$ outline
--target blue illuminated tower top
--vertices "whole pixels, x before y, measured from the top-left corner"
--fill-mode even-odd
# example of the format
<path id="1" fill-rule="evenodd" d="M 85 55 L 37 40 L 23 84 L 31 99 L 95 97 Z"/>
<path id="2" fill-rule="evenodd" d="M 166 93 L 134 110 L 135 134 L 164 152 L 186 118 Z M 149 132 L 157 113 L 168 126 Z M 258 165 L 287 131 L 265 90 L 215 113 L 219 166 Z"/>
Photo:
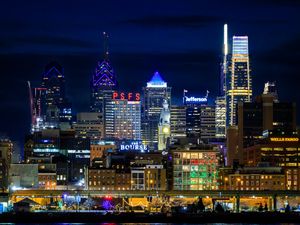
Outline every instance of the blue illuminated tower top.
<path id="1" fill-rule="evenodd" d="M 159 72 L 156 71 L 153 76 L 151 80 L 148 82 L 147 83 L 147 87 L 152 87 L 156 88 L 167 87 L 167 82 L 164 81 L 160 75 Z"/>

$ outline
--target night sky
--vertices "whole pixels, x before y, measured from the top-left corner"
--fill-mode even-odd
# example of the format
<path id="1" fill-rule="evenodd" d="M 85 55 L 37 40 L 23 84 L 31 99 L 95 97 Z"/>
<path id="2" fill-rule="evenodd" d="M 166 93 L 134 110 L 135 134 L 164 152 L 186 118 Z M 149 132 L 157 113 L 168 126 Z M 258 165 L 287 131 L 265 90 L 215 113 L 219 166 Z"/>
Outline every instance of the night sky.
<path id="1" fill-rule="evenodd" d="M 31 1 L 1 1 L 0 16 L 0 113 L 0 133 L 18 141 L 20 146 L 23 145 L 24 134 L 28 131 L 30 119 L 27 80 L 31 81 L 34 87 L 39 85 L 44 67 L 48 62 L 55 60 L 64 67 L 67 86 L 67 93 L 73 104 L 75 112 L 88 111 L 89 101 L 89 80 L 98 60 L 101 60 L 103 55 L 102 32 L 107 31 L 110 36 L 110 59 L 115 70 L 121 88 L 125 90 L 140 90 L 157 70 L 173 89 L 173 100 L 178 101 L 182 96 L 182 90 L 186 89 L 196 94 L 203 95 L 209 89 L 211 97 L 218 93 L 219 63 L 222 52 L 223 24 L 228 23 L 230 35 L 249 35 L 250 56 L 253 81 L 254 95 L 260 94 L 266 81 L 277 81 L 280 101 L 296 101 L 300 105 L 299 83 L 300 47 L 300 0 L 249 0 L 237 1 L 165 0 L 126 0 L 105 0 L 59 1 L 53 0 Z"/>

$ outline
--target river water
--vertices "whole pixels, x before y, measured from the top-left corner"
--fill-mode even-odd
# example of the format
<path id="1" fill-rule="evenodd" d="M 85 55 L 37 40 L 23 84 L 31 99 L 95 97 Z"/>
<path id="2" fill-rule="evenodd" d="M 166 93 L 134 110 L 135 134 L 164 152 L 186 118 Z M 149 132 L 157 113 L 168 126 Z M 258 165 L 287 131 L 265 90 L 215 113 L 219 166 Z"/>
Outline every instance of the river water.
<path id="1" fill-rule="evenodd" d="M 51 223 L 51 225 L 195 225 L 197 224 L 179 223 Z M 200 225 L 260 225 L 262 224 L 252 223 L 203 223 Z M 45 223 L 21 223 L 0 223 L 0 225 L 50 225 L 50 222 L 49 224 Z M 265 223 L 262 225 L 300 225 L 300 223 L 279 223 L 265 224 Z"/>

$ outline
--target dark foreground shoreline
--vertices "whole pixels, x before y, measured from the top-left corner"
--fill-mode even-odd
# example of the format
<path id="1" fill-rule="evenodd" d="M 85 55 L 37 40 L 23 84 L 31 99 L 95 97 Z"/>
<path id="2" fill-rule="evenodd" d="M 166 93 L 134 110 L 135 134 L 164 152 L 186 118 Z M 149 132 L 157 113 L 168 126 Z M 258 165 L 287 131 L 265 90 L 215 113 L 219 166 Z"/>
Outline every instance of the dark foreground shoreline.
<path id="1" fill-rule="evenodd" d="M 169 216 L 161 214 L 155 214 L 151 215 L 140 213 L 131 213 L 111 214 L 103 215 L 99 213 L 80 213 L 73 212 L 71 213 L 48 213 L 40 212 L 38 213 L 10 213 L 0 214 L 0 223 L 193 223 L 197 224 L 202 223 L 271 223 L 300 223 L 300 213 L 289 213 L 269 212 L 257 213 L 259 212 L 236 213 L 214 213 L 188 214 L 174 214 Z"/>

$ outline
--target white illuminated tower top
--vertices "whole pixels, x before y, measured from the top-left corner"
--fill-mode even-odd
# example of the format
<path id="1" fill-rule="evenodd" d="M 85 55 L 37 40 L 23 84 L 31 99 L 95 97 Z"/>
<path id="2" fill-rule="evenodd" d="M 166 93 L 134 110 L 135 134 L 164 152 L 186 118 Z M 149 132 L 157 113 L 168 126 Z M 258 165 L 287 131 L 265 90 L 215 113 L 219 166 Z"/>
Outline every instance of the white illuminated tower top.
<path id="1" fill-rule="evenodd" d="M 224 56 L 227 56 L 228 54 L 228 25 L 226 24 L 224 24 Z"/>
<path id="2" fill-rule="evenodd" d="M 248 36 L 233 36 L 233 44 L 232 53 L 234 58 L 248 58 L 249 51 L 248 50 Z"/>
<path id="3" fill-rule="evenodd" d="M 221 65 L 220 83 L 220 96 L 224 96 L 226 93 L 226 82 L 228 71 L 228 28 L 227 24 L 224 24 L 223 44 L 223 61 Z"/>
<path id="4" fill-rule="evenodd" d="M 168 103 L 166 99 L 163 102 L 163 108 L 160 115 L 159 125 L 169 125 L 170 123 L 170 112 Z"/>

